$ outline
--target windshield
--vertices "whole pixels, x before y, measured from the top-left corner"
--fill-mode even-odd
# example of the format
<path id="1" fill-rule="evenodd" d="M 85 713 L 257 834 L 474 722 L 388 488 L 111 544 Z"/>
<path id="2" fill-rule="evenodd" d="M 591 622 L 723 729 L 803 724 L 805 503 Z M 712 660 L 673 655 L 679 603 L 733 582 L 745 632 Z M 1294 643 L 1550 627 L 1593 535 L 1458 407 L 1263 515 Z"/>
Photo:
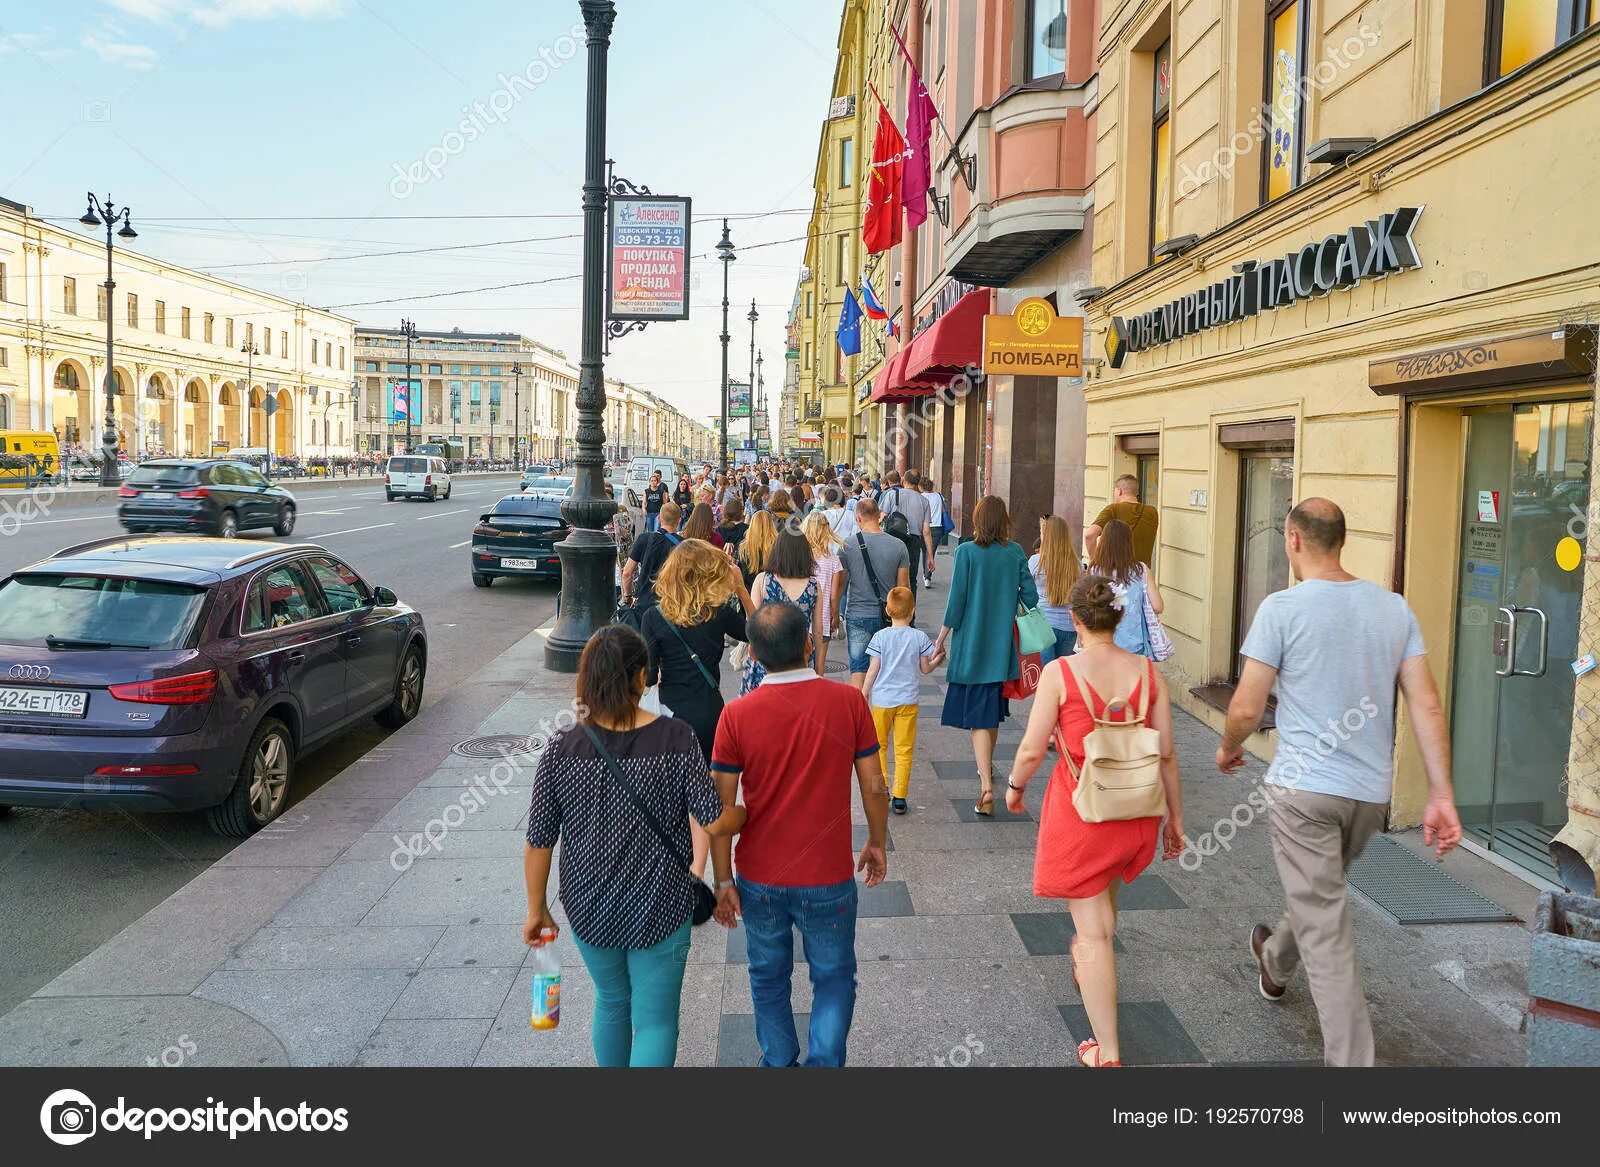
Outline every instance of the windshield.
<path id="1" fill-rule="evenodd" d="M 572 484 L 572 480 L 567 478 L 545 477 L 540 477 L 529 480 L 529 490 L 545 490 L 564 491 Z"/>
<path id="2" fill-rule="evenodd" d="M 199 479 L 198 471 L 194 466 L 165 464 L 147 464 L 140 466 L 132 472 L 127 481 L 133 486 L 164 487 L 182 487 L 196 484 Z"/>
<path id="3" fill-rule="evenodd" d="M 56 641 L 66 647 L 96 647 L 115 646 L 145 649 L 162 649 L 182 646 L 199 613 L 206 593 L 204 588 L 168 582 L 83 575 L 30 574 L 13 578 L 0 587 L 0 643 L 42 645 Z"/>

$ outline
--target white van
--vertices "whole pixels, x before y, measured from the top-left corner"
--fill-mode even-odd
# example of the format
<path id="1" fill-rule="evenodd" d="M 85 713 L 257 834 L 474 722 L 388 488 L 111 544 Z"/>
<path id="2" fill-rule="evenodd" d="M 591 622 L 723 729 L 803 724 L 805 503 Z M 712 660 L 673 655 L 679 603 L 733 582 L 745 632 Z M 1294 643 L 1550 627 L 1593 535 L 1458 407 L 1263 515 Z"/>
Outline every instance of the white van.
<path id="1" fill-rule="evenodd" d="M 690 474 L 686 465 L 681 459 L 664 456 L 638 456 L 630 460 L 626 484 L 642 494 L 653 472 L 660 471 L 669 490 L 676 488 L 679 479 Z"/>
<path id="2" fill-rule="evenodd" d="M 386 496 L 390 503 L 399 497 L 422 498 L 430 502 L 450 498 L 452 485 L 445 460 L 439 457 L 416 455 L 396 455 L 389 458 L 386 464 L 384 477 Z"/>

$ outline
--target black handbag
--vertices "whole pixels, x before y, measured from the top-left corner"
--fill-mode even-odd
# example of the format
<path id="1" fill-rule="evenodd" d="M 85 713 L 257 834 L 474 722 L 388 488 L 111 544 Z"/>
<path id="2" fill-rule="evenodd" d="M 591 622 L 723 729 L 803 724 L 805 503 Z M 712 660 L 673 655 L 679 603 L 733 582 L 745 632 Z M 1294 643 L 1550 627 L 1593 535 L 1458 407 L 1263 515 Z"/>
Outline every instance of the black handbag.
<path id="1" fill-rule="evenodd" d="M 605 748 L 592 726 L 585 722 L 583 727 L 615 782 L 667 851 L 688 877 L 693 889 L 692 923 L 698 927 L 712 918 L 716 905 L 716 895 L 703 879 L 695 877 L 690 869 L 690 860 L 683 854 L 636 790 L 628 780 L 623 769 Z"/>

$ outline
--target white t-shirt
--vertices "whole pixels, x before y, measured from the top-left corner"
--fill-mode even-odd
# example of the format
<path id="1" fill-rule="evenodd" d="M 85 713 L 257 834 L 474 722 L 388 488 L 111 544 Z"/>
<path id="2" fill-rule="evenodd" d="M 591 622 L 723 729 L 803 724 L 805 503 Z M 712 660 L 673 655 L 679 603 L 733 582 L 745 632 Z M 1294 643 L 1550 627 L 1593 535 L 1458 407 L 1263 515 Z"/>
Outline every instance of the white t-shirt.
<path id="1" fill-rule="evenodd" d="M 1343 582 L 1312 580 L 1269 595 L 1258 610 L 1240 653 L 1278 669 L 1276 719 L 1279 744 L 1267 780 L 1273 785 L 1387 805 L 1392 797 L 1396 687 L 1402 661 L 1427 653 L 1419 626 L 1404 597 L 1363 579 Z"/>

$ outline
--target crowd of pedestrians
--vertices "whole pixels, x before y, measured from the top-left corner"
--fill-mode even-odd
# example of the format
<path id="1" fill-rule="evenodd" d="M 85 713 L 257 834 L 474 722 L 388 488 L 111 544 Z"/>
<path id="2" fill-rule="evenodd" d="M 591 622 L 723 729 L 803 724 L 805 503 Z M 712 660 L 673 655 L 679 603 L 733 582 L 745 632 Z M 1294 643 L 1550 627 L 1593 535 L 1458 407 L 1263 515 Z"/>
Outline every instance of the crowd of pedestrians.
<path id="1" fill-rule="evenodd" d="M 562 843 L 560 896 L 575 943 L 595 982 L 594 1052 L 600 1065 L 671 1065 L 690 923 L 744 924 L 761 1065 L 797 1065 L 801 1049 L 791 1005 L 795 931 L 799 932 L 813 996 L 805 1065 L 844 1065 L 854 1001 L 858 872 L 870 888 L 885 878 L 887 816 L 908 814 L 924 686 L 942 691 L 940 724 L 968 732 L 975 774 L 974 816 L 992 820 L 1002 784 L 1007 811 L 1020 814 L 1028 784 L 1047 770 L 1035 852 L 1034 894 L 1066 903 L 1074 924 L 1070 964 L 1093 1032 L 1078 1051 L 1087 1068 L 1121 1066 L 1115 943 L 1118 894 L 1155 860 L 1180 857 L 1186 845 L 1172 695 L 1160 664 L 1173 654 L 1155 569 L 1160 515 L 1129 476 L 1077 542 L 1066 516 L 1046 516 L 1023 531 L 999 496 L 979 498 L 958 531 L 948 503 L 919 470 L 871 476 L 779 465 L 649 484 L 650 521 L 623 568 L 618 619 L 585 648 L 576 688 L 583 721 L 554 739 L 536 767 L 527 842 L 528 944 L 548 943 L 555 926 L 547 899 L 552 848 Z M 1280 744 L 1266 782 L 1273 847 L 1287 903 L 1281 920 L 1248 931 L 1262 997 L 1281 1001 L 1296 969 L 1305 966 L 1331 1065 L 1371 1065 L 1373 1046 L 1345 890 L 1344 872 L 1383 821 L 1391 797 L 1396 689 L 1416 726 L 1432 786 L 1425 835 L 1441 856 L 1459 841 L 1444 720 L 1416 620 L 1400 597 L 1343 572 L 1344 516 L 1330 500 L 1308 499 L 1288 515 L 1284 546 L 1298 586 L 1270 596 L 1252 621 L 1217 767 L 1235 773 L 1275 691 Z M 935 586 L 939 559 L 948 561 L 948 593 L 939 627 L 918 627 L 918 593 Z M 1022 700 L 1027 724 L 1008 775 L 996 771 L 996 736 Z M 1353 709 L 1363 710 L 1364 727 L 1330 759 L 1318 749 L 1319 733 Z M 867 820 L 866 843 L 852 852 L 853 789 Z M 737 699 L 723 700 L 724 657 L 739 677 Z"/>

